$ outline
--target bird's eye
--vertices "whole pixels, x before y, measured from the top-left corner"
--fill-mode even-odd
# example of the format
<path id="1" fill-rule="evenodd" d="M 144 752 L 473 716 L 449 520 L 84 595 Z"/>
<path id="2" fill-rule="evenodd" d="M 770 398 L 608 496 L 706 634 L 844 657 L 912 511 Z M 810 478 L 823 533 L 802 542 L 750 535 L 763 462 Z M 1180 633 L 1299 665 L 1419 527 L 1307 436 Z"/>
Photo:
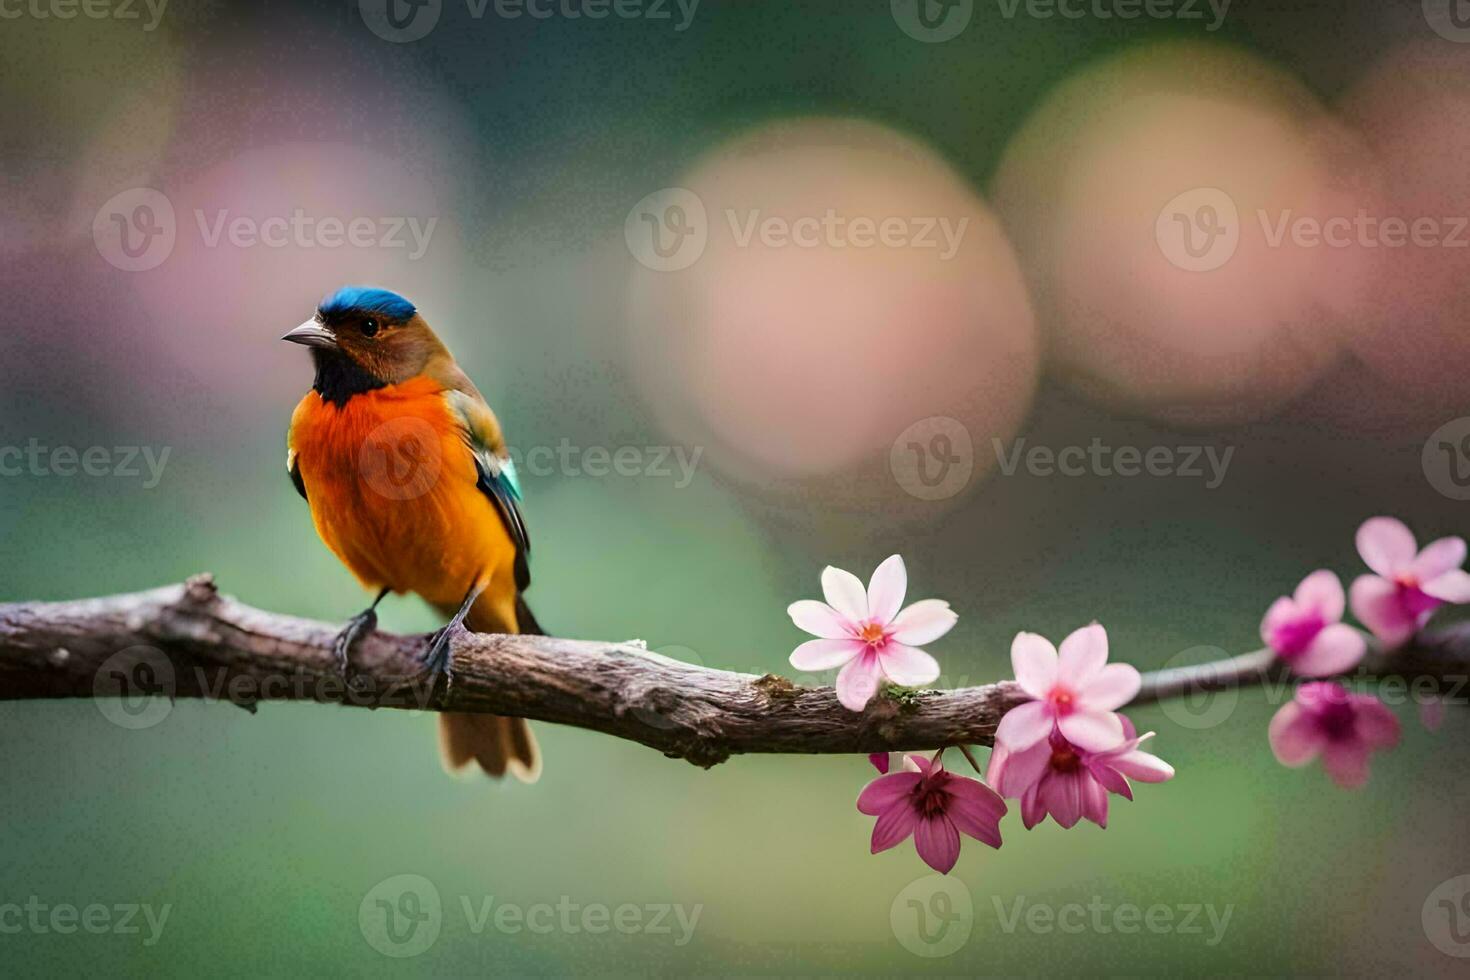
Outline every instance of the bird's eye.
<path id="1" fill-rule="evenodd" d="M 370 337 L 374 336 L 378 331 L 379 327 L 378 322 L 374 319 L 370 318 L 364 320 L 361 326 L 361 331 L 365 336 Z"/>

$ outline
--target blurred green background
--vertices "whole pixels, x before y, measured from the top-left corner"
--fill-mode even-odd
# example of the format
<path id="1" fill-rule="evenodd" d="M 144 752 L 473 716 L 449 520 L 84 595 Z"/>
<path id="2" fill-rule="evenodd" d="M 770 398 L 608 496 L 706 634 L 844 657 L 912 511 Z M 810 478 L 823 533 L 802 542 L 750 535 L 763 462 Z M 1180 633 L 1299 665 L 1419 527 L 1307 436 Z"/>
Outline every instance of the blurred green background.
<path id="1" fill-rule="evenodd" d="M 680 367 L 628 349 L 621 296 L 634 269 L 621 235 L 628 208 L 745 126 L 796 115 L 852 115 L 892 127 L 925 144 L 978 192 L 1046 91 L 1088 62 L 1150 39 L 1188 37 L 1255 50 L 1329 102 L 1396 42 L 1436 38 L 1415 5 L 1237 3 L 1217 32 L 1195 21 L 1007 18 L 983 2 L 960 37 L 931 45 L 904 35 L 888 2 L 702 2 L 686 31 L 654 18 L 474 18 L 451 2 L 426 38 L 397 45 L 373 35 L 358 4 L 174 3 L 157 22 L 22 15 L 1 22 L 5 193 L 0 445 L 169 447 L 163 478 L 0 477 L 0 600 L 58 599 L 142 589 L 211 570 L 225 591 L 263 608 L 339 622 L 364 605 L 360 589 L 319 542 L 282 469 L 285 422 L 311 377 L 304 357 L 275 339 L 343 281 L 376 281 L 415 298 L 496 408 L 515 446 L 665 446 L 672 440 L 637 379 Z M 659 974 L 1204 972 L 1452 974 L 1457 963 L 1427 941 L 1420 913 L 1435 886 L 1470 869 L 1463 827 L 1470 777 L 1462 709 L 1432 736 L 1403 708 L 1405 738 L 1360 793 L 1339 792 L 1316 767 L 1296 773 L 1276 765 L 1266 741 L 1268 696 L 1249 691 L 1216 723 L 1182 708 L 1130 712 L 1179 776 L 1114 805 L 1111 827 L 1023 831 L 1013 813 L 1000 852 L 968 843 L 952 876 L 971 897 L 968 941 L 946 958 L 918 957 L 899 940 L 908 886 L 929 874 L 908 845 L 869 858 L 870 823 L 852 805 L 872 771 L 861 757 L 741 757 L 707 772 L 604 736 L 539 724 L 547 771 L 536 787 L 446 779 L 437 763 L 430 717 L 274 703 L 252 716 L 224 704 L 179 703 L 158 726 L 126 732 L 87 702 L 0 704 L 0 902 L 170 904 L 161 936 L 0 933 L 0 972 L 21 974 Z M 1438 491 L 1420 456 L 1430 432 L 1470 410 L 1470 396 L 1421 416 L 1347 422 L 1319 411 L 1320 393 L 1233 424 L 1185 432 L 1094 403 L 1044 380 L 1019 434 L 1033 444 L 1235 447 L 1225 481 L 992 474 L 943 507 L 849 506 L 827 485 L 770 492 L 712 450 L 686 488 L 670 478 L 529 474 L 525 508 L 536 546 L 530 604 L 556 635 L 645 642 L 712 667 L 781 672 L 800 637 L 783 612 L 831 562 L 864 575 L 895 550 L 907 557 L 913 597 L 944 596 L 961 614 L 956 630 L 932 646 L 951 685 L 1009 677 L 1009 640 L 1021 628 L 1059 638 L 1094 618 L 1108 626 L 1115 658 L 1146 669 L 1255 648 L 1264 608 L 1317 566 L 1358 574 L 1351 534 L 1365 516 L 1394 512 L 1428 538 L 1464 530 L 1465 504 Z M 289 248 L 266 254 L 180 248 L 157 270 L 127 273 L 99 257 L 92 217 L 114 193 L 143 185 L 174 198 L 183 243 L 195 208 L 319 207 L 318 192 L 361 214 L 438 216 L 437 236 L 423 259 Z M 494 903 L 701 906 L 693 936 L 477 930 L 460 905 Z M 1015 901 L 1211 907 L 1232 910 L 1220 943 L 1201 933 L 1005 930 Z M 428 878 L 443 902 L 438 941 L 411 959 L 382 956 L 359 930 L 359 905 L 379 882 L 402 873 Z M 437 620 L 410 597 L 383 605 L 385 630 L 428 631 Z M 990 454 L 991 432 L 974 431 L 977 457 Z"/>

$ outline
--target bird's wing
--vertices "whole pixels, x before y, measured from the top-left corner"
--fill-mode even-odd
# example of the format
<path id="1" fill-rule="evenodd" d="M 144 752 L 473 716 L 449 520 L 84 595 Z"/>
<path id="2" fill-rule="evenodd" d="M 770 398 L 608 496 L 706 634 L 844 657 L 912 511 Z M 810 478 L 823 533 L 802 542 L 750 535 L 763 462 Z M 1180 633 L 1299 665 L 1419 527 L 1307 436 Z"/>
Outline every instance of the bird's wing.
<path id="1" fill-rule="evenodd" d="M 295 488 L 302 498 L 309 501 L 300 469 L 296 451 L 288 448 L 287 461 L 287 472 Z"/>
<path id="2" fill-rule="evenodd" d="M 518 590 L 524 591 L 530 583 L 528 559 L 530 548 L 530 539 L 520 509 L 521 491 L 514 464 L 507 452 L 498 420 L 468 378 L 464 378 L 463 387 L 451 387 L 444 394 L 452 412 L 461 424 L 466 443 L 474 455 L 478 472 L 478 487 L 495 505 L 517 549 L 514 572 Z"/>
<path id="3" fill-rule="evenodd" d="M 292 420 L 287 432 L 287 448 L 286 469 L 291 480 L 297 491 L 304 500 L 308 499 L 303 479 L 300 472 L 298 456 L 294 441 L 295 421 L 296 412 L 293 412 Z M 297 411 L 301 411 L 299 405 Z"/>

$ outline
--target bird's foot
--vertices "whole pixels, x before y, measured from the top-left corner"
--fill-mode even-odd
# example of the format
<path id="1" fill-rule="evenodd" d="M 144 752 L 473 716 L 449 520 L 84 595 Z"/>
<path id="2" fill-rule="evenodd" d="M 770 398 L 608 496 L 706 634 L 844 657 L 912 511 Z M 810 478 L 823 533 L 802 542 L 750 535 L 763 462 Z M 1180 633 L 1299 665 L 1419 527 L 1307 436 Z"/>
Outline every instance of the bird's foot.
<path id="1" fill-rule="evenodd" d="M 374 609 L 368 609 L 350 619 L 334 640 L 333 651 L 339 675 L 346 679 L 350 668 L 350 655 L 355 646 L 367 635 L 376 630 L 378 619 Z"/>
<path id="2" fill-rule="evenodd" d="M 452 688 L 453 679 L 451 637 L 458 624 L 451 623 L 432 634 L 427 648 L 422 660 L 425 675 L 435 681 L 441 674 L 446 680 L 446 689 Z"/>

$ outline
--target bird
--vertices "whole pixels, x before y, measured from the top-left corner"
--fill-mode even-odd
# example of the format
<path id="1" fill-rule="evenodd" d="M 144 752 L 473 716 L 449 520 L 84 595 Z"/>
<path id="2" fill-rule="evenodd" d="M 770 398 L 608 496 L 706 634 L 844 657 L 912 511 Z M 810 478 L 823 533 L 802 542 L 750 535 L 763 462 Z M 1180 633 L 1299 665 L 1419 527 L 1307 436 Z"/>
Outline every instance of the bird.
<path id="1" fill-rule="evenodd" d="M 457 627 L 485 633 L 543 633 L 522 596 L 529 584 L 530 541 L 521 510 L 521 487 L 497 416 L 413 303 L 389 289 L 347 285 L 324 298 L 312 316 L 281 339 L 308 348 L 315 371 L 312 387 L 294 408 L 287 436 L 287 474 L 305 501 L 319 537 L 376 599 L 337 634 L 333 647 L 340 673 L 347 676 L 353 647 L 377 627 L 377 607 L 388 594 L 417 594 L 449 621 L 430 637 L 422 662 L 430 678 L 452 677 L 451 635 Z M 439 743 L 443 765 L 452 775 L 478 768 L 496 779 L 508 772 L 523 782 L 534 782 L 542 772 L 540 751 L 526 720 L 485 714 L 440 714 Z"/>

